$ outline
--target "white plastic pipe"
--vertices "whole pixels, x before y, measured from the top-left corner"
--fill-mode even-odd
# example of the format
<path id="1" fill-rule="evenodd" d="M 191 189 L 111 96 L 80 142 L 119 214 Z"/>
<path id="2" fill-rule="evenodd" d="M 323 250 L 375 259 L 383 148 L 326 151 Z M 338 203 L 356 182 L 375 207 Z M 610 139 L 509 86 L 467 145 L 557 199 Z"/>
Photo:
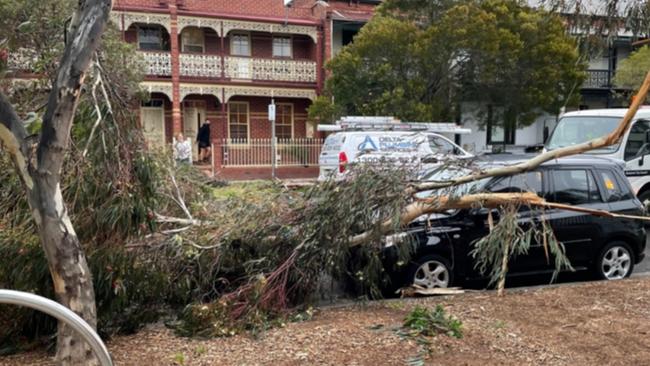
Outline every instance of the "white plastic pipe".
<path id="1" fill-rule="evenodd" d="M 90 345 L 102 366 L 112 366 L 113 364 L 108 350 L 102 340 L 92 327 L 76 314 L 66 307 L 52 300 L 34 294 L 11 290 L 0 290 L 0 303 L 22 306 L 28 307 L 45 313 L 65 323 L 81 335 L 84 340 Z"/>

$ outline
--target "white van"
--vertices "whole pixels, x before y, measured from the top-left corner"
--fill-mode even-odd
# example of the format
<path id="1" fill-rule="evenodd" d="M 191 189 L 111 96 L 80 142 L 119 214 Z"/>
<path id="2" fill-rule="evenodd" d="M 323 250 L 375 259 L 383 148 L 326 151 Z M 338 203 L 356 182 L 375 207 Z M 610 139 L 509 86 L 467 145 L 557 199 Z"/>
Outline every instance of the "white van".
<path id="1" fill-rule="evenodd" d="M 637 197 L 645 204 L 650 203 L 650 109 L 642 108 L 638 110 L 630 128 L 626 133 L 619 144 L 596 150 L 592 150 L 587 154 L 604 156 L 621 160 L 625 162 L 625 173 L 628 178 Z M 599 109 L 570 112 L 563 115 L 545 145 L 545 151 L 582 143 L 610 133 L 618 126 L 628 109 Z"/>
<path id="2" fill-rule="evenodd" d="M 405 164 L 422 164 L 424 158 L 430 158 L 442 160 L 452 157 L 463 158 L 468 158 L 473 156 L 442 135 L 428 131 L 425 124 L 400 124 L 396 126 L 365 126 L 344 126 L 342 131 L 333 133 L 326 138 L 319 159 L 320 171 L 319 180 L 324 180 L 332 178 L 341 178 L 349 169 L 350 164 L 369 162 L 386 162 L 398 165 Z M 398 127 L 398 130 L 391 130 L 390 127 Z"/>

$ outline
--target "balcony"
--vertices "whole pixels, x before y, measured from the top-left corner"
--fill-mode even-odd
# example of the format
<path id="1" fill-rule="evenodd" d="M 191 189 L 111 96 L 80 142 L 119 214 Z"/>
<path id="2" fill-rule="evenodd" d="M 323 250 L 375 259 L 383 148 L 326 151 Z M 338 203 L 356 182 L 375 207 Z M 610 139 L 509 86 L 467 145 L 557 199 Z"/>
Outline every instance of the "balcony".
<path id="1" fill-rule="evenodd" d="M 582 86 L 583 89 L 607 89 L 611 87 L 611 81 L 612 73 L 608 70 L 587 70 L 587 77 L 585 81 Z"/>
<path id="2" fill-rule="evenodd" d="M 142 51 L 141 54 L 144 57 L 145 71 L 147 75 L 160 76 L 171 76 L 171 53 L 164 51 Z"/>
<path id="3" fill-rule="evenodd" d="M 187 54 L 185 53 L 180 55 L 180 75 L 182 76 L 220 78 L 222 71 L 221 62 L 221 57 L 217 55 L 199 54 Z"/>
<path id="4" fill-rule="evenodd" d="M 219 78 L 223 77 L 233 79 L 255 81 L 275 81 L 309 83 L 317 83 L 317 62 L 307 60 L 271 59 L 243 57 L 224 56 L 225 70 L 222 70 L 222 56 L 211 54 L 201 54 L 183 53 L 179 55 L 180 75 L 186 77 Z M 152 76 L 171 76 L 171 53 L 163 51 L 141 51 L 144 61 L 146 74 Z"/>
<path id="5" fill-rule="evenodd" d="M 317 78 L 317 64 L 313 61 L 301 61 L 281 59 L 268 59 L 225 56 L 225 76 L 234 79 L 276 81 L 299 82 L 315 83 Z"/>

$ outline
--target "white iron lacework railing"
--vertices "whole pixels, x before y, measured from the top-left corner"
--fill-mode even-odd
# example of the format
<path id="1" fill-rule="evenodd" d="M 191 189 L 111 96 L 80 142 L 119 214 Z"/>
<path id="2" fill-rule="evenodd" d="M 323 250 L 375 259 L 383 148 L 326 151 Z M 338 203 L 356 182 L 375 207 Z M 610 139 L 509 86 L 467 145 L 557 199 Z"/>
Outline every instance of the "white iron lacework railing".
<path id="1" fill-rule="evenodd" d="M 164 51 L 142 51 L 141 53 L 144 59 L 146 70 L 146 75 L 165 76 L 171 76 L 171 53 Z"/>
<path id="2" fill-rule="evenodd" d="M 221 66 L 221 57 L 217 55 L 199 54 L 189 54 L 185 53 L 180 55 L 180 73 L 182 76 L 203 77 L 209 77 L 213 78 L 220 77 L 222 69 Z"/>
<path id="3" fill-rule="evenodd" d="M 222 166 L 241 167 L 260 166 L 271 166 L 272 162 L 272 139 L 220 139 L 218 148 L 222 149 Z M 318 160 L 323 143 L 323 139 L 305 138 L 295 138 L 293 139 L 277 139 L 276 152 L 277 166 L 318 166 Z"/>
<path id="4" fill-rule="evenodd" d="M 225 56 L 225 69 L 226 77 L 237 79 L 268 80 L 277 81 L 304 82 L 316 82 L 317 72 L 317 64 L 313 61 L 278 59 L 271 59 L 240 57 Z"/>

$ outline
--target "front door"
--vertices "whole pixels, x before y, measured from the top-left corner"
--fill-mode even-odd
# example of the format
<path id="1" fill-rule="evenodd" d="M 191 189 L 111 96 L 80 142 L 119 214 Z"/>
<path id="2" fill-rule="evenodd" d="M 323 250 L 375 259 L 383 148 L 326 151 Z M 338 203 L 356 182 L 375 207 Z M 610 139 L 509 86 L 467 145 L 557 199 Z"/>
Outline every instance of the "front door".
<path id="1" fill-rule="evenodd" d="M 194 161 L 198 160 L 198 145 L 196 141 L 198 130 L 205 120 L 206 112 L 205 105 L 201 102 L 188 101 L 184 103 L 183 128 L 183 132 L 186 138 L 188 138 L 192 141 L 193 151 L 192 153 Z"/>
<path id="2" fill-rule="evenodd" d="M 142 106 L 140 109 L 140 113 L 141 123 L 145 140 L 150 147 L 155 148 L 160 148 L 165 146 L 166 137 L 165 136 L 165 129 L 164 108 L 162 106 Z"/>

